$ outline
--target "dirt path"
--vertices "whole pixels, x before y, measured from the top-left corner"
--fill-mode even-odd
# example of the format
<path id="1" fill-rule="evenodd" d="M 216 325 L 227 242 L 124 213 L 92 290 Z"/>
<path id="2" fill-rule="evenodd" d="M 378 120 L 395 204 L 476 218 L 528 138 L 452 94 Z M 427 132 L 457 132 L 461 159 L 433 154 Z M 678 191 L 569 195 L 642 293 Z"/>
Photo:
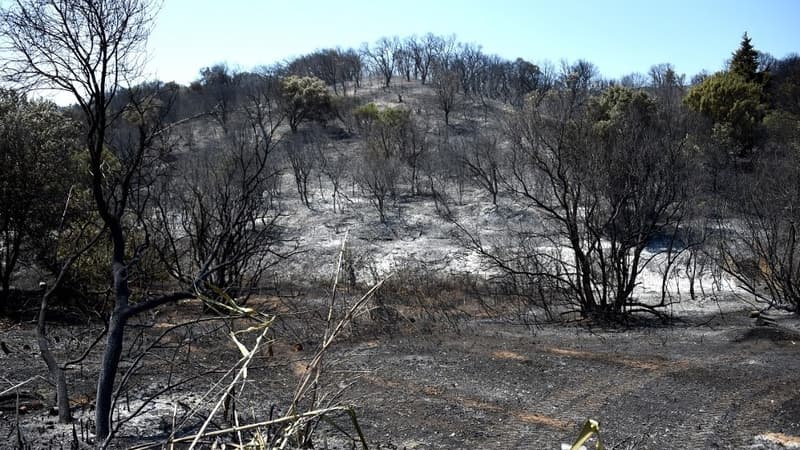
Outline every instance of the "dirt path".
<path id="1" fill-rule="evenodd" d="M 357 385 L 355 398 L 371 439 L 384 445 L 411 448 L 553 448 L 554 443 L 571 441 L 587 417 L 599 420 L 610 448 L 740 448 L 754 446 L 757 434 L 780 433 L 790 436 L 800 435 L 800 392 L 797 387 L 797 374 L 800 369 L 800 343 L 778 333 L 751 331 L 751 324 L 740 313 L 712 326 L 618 332 L 593 332 L 546 326 L 534 336 L 497 327 L 473 329 L 471 333 L 426 338 L 404 337 L 381 343 L 352 363 L 374 367 L 374 372 Z"/>

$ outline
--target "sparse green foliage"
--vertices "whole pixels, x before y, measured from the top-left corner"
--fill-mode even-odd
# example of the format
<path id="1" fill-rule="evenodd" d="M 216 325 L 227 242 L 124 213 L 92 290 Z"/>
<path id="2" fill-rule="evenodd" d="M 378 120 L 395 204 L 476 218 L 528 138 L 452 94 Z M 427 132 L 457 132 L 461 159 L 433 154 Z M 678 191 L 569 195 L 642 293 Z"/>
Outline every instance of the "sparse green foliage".
<path id="1" fill-rule="evenodd" d="M 31 262 L 50 253 L 48 248 L 54 244 L 55 230 L 59 227 L 71 184 L 77 181 L 74 172 L 74 155 L 77 150 L 77 126 L 62 115 L 52 103 L 28 100 L 24 95 L 11 90 L 0 90 L 0 259 L 0 279 L 2 286 L 0 301 L 7 295 L 12 276 L 21 261 Z"/>
<path id="2" fill-rule="evenodd" d="M 331 110 L 331 99 L 325 82 L 315 77 L 287 76 L 281 82 L 281 93 L 283 109 L 292 132 L 297 132 L 298 126 L 305 121 L 310 120 L 325 121 Z"/>
<path id="3" fill-rule="evenodd" d="M 375 103 L 368 103 L 368 104 L 358 108 L 355 113 L 357 117 L 362 120 L 362 125 L 378 124 L 382 126 L 391 127 L 399 126 L 408 120 L 409 114 L 407 110 L 400 108 L 388 108 L 380 109 Z"/>
<path id="4" fill-rule="evenodd" d="M 701 77 L 688 93 L 684 78 L 668 63 L 619 82 L 602 80 L 590 62 L 564 63 L 560 77 L 547 65 L 483 54 L 480 46 L 434 37 L 381 40 L 362 54 L 330 48 L 257 73 L 232 72 L 223 64 L 204 69 L 191 89 L 154 82 L 141 90 L 122 86 L 121 80 L 134 79 L 155 6 L 151 0 L 18 0 L 0 9 L 0 25 L 10 58 L 1 68 L 11 81 L 70 91 L 78 102 L 74 124 L 52 104 L 28 100 L 16 92 L 0 90 L 0 307 L 16 267 L 24 257 L 51 271 L 74 254 L 59 276 L 84 293 L 99 289 L 115 302 L 95 400 L 98 443 L 114 435 L 112 396 L 135 378 L 115 379 L 124 350 L 126 324 L 135 314 L 183 299 L 243 301 L 271 285 L 272 268 L 296 251 L 310 223 L 318 226 L 313 238 L 360 223 L 368 201 L 383 221 L 358 237 L 436 243 L 464 213 L 482 236 L 457 223 L 471 252 L 462 268 L 469 272 L 476 252 L 497 271 L 479 269 L 513 298 L 525 297 L 525 316 L 543 311 L 554 321 L 566 310 L 582 316 L 616 320 L 641 311 L 662 316 L 674 253 L 695 252 L 695 243 L 678 244 L 696 223 L 727 241 L 717 246 L 734 278 L 757 261 L 758 272 L 743 288 L 770 306 L 800 312 L 800 240 L 800 57 L 770 60 L 755 49 L 746 33 L 725 72 Z M 344 408 L 323 409 L 319 380 L 323 354 L 333 337 L 361 308 L 353 306 L 338 326 L 331 318 L 342 311 L 332 296 L 322 350 L 304 372 L 294 402 L 284 418 L 260 424 L 292 423 L 286 430 L 286 445 L 309 443 L 314 429 L 303 408 L 321 414 Z M 449 223 L 432 231 L 418 216 L 431 209 L 414 197 L 422 192 Z M 643 271 L 663 270 L 662 301 L 642 287 Z M 285 201 L 287 169 L 292 169 L 298 194 L 311 213 Z M 369 84 L 356 95 L 362 74 L 378 75 L 385 89 Z M 351 290 L 357 286 L 356 271 L 343 249 Z M 490 195 L 494 208 L 474 189 L 463 189 L 468 180 Z M 385 320 L 400 321 L 406 310 L 392 307 Z M 331 186 L 334 210 L 347 215 L 325 217 Z M 347 131 L 318 124 L 336 116 Z M 276 288 L 293 275 L 288 268 L 274 277 Z M 258 348 L 234 342 L 250 359 Z M 182 97 L 188 113 L 170 116 Z M 61 214 L 69 191 L 69 206 L 83 215 Z M 49 267 L 42 265 L 44 249 L 55 256 Z M 689 122 L 688 106 L 706 119 Z M 702 181 L 693 178 L 697 166 L 707 171 Z M 411 270 L 441 270 L 421 263 Z M 707 226 L 710 217 L 721 218 L 717 227 Z M 376 315 L 390 310 L 376 301 Z M 375 275 L 390 264 L 369 267 Z M 402 107 L 389 107 L 401 93 Z M 206 437 L 231 431 L 208 431 Z"/>
<path id="5" fill-rule="evenodd" d="M 683 215 L 687 197 L 687 160 L 683 115 L 642 91 L 614 86 L 597 95 L 591 95 L 592 78 L 585 72 L 566 66 L 562 80 L 570 89 L 554 90 L 537 105 L 527 105 L 508 124 L 511 141 L 510 167 L 503 175 L 504 184 L 518 197 L 517 205 L 542 215 L 542 225 L 519 223 L 510 236 L 514 244 L 498 243 L 490 249 L 474 236 L 469 237 L 472 246 L 519 285 L 543 287 L 550 292 L 541 298 L 567 298 L 584 317 L 595 316 L 613 319 L 639 309 L 656 313 L 659 305 L 641 303 L 632 295 L 646 261 L 643 252 L 649 240 L 662 233 L 672 233 Z"/>
<path id="6" fill-rule="evenodd" d="M 386 202 L 390 195 L 394 197 L 396 193 L 396 186 L 400 176 L 401 168 L 399 158 L 406 154 L 413 141 L 411 130 L 412 125 L 410 112 L 402 108 L 390 108 L 380 109 L 375 104 L 371 103 L 357 109 L 354 114 L 358 122 L 360 130 L 366 140 L 366 147 L 357 177 L 362 187 L 369 193 L 370 199 L 378 211 L 382 222 L 386 222 Z"/>
<path id="7" fill-rule="evenodd" d="M 355 116 L 365 121 L 369 121 L 376 120 L 379 118 L 381 112 L 375 103 L 369 103 L 356 109 Z"/>
<path id="8" fill-rule="evenodd" d="M 357 109 L 354 114 L 357 120 L 360 130 L 366 138 L 368 147 L 380 151 L 387 158 L 401 154 L 404 146 L 408 143 L 408 129 L 411 124 L 411 116 L 409 111 L 403 108 L 388 108 L 380 109 L 372 102 Z"/>
<path id="9" fill-rule="evenodd" d="M 650 96 L 643 91 L 620 87 L 611 87 L 598 98 L 594 99 L 591 104 L 593 108 L 595 130 L 602 138 L 613 139 L 619 131 L 618 127 L 630 124 L 626 119 L 630 116 L 643 118 L 647 122 L 651 121 L 656 109 L 656 105 Z"/>

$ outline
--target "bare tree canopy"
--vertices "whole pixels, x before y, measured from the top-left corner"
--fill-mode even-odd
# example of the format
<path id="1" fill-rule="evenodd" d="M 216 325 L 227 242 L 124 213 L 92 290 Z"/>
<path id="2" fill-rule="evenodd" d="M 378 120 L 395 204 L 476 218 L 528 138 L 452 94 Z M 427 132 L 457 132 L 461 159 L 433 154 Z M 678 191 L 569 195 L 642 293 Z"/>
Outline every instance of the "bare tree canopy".
<path id="1" fill-rule="evenodd" d="M 151 29 L 158 3 L 152 0 L 124 0 L 102 1 L 86 0 L 26 1 L 18 0 L 2 12 L 0 18 L 4 64 L 3 71 L 7 79 L 26 86 L 55 88 L 72 93 L 79 104 L 85 109 L 98 100 L 111 101 L 122 83 L 132 81 L 139 76 L 144 60 L 144 45 Z"/>
<path id="2" fill-rule="evenodd" d="M 2 67 L 5 79 L 25 86 L 58 89 L 72 93 L 83 114 L 86 147 L 89 154 L 90 185 L 96 209 L 108 230 L 112 251 L 110 264 L 113 280 L 114 312 L 110 318 L 108 336 L 97 384 L 96 409 L 96 435 L 101 442 L 110 436 L 111 407 L 115 381 L 122 348 L 125 326 L 130 317 L 149 308 L 192 296 L 185 292 L 144 299 L 134 304 L 130 303 L 129 271 L 139 255 L 130 255 L 127 245 L 130 225 L 124 218 L 129 211 L 143 167 L 154 144 L 154 138 L 161 133 L 160 122 L 144 118 L 158 118 L 159 107 L 146 96 L 140 99 L 130 94 L 130 108 L 112 109 L 112 103 L 123 84 L 135 79 L 143 66 L 144 47 L 152 25 L 157 4 L 148 0 L 65 0 L 61 1 L 19 0 L 0 12 L 0 32 L 6 64 Z M 134 120 L 137 131 L 131 139 L 114 139 L 111 125 L 125 113 Z M 109 171 L 108 160 L 116 160 L 116 168 Z"/>

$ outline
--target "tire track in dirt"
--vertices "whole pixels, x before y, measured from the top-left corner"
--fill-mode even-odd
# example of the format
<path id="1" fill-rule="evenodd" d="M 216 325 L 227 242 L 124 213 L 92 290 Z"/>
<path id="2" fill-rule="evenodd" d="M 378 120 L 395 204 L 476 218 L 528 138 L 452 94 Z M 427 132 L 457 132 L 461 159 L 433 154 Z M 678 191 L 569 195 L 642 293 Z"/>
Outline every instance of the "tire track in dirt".
<path id="1" fill-rule="evenodd" d="M 654 398 L 670 393 L 675 385 L 690 389 L 702 380 L 685 379 L 688 373 L 708 368 L 709 362 L 686 359 L 670 360 L 656 356 L 635 357 L 620 352 L 591 352 L 559 347 L 547 347 L 542 349 L 547 353 L 568 358 L 615 366 L 614 372 L 617 376 L 587 378 L 581 392 L 548 399 L 559 403 L 573 411 L 583 411 L 588 416 L 603 416 L 636 395 Z M 668 400 L 660 402 L 662 409 L 654 410 L 649 420 L 656 431 L 669 433 L 680 441 L 671 443 L 686 448 L 711 448 L 720 446 L 719 434 L 725 432 L 718 419 L 723 412 L 733 410 L 742 400 L 736 392 L 725 396 L 716 396 L 713 403 L 708 405 L 708 413 L 698 416 L 687 411 L 674 415 Z M 626 428 L 612 418 L 617 415 L 611 414 L 605 421 L 607 426 L 620 429 Z M 741 438 L 743 442 L 754 435 Z M 659 420 L 669 417 L 664 423 Z M 640 428 L 638 433 L 647 433 Z"/>
<path id="2" fill-rule="evenodd" d="M 706 410 L 701 416 L 686 410 L 674 417 L 668 407 L 661 412 L 670 416 L 670 430 L 673 436 L 679 436 L 687 440 L 680 443 L 688 448 L 707 448 L 725 446 L 727 441 L 746 442 L 758 435 L 764 436 L 770 425 L 762 418 L 774 416 L 778 406 L 772 397 L 787 398 L 788 393 L 777 394 L 774 381 L 743 378 L 748 371 L 741 369 L 733 369 L 731 374 L 720 372 L 722 367 L 733 367 L 752 363 L 751 354 L 721 355 L 699 360 L 693 358 L 673 360 L 649 356 L 642 358 L 635 358 L 625 354 L 604 352 L 591 352 L 555 347 L 544 347 L 545 352 L 570 358 L 614 364 L 640 370 L 627 372 L 622 383 L 602 379 L 589 381 L 583 395 L 562 398 L 566 406 L 571 404 L 572 398 L 583 398 L 581 405 L 589 411 L 601 411 L 629 396 L 644 391 L 653 395 L 668 395 L 671 389 L 680 388 L 683 392 L 698 389 L 711 389 L 697 396 L 699 411 Z"/>
<path id="3" fill-rule="evenodd" d="M 589 384 L 583 383 L 579 386 L 564 386 L 551 392 L 537 402 L 540 407 L 535 410 L 529 409 L 510 408 L 505 404 L 468 395 L 438 386 L 422 382 L 371 375 L 362 378 L 372 384 L 398 391 L 407 397 L 417 394 L 449 404 L 480 412 L 511 419 L 519 423 L 538 426 L 557 432 L 574 432 L 577 423 L 585 419 L 585 415 L 581 411 L 591 414 L 601 409 L 611 399 L 624 396 L 630 392 L 639 390 L 654 374 L 661 375 L 669 372 L 682 370 L 690 365 L 686 360 L 674 361 L 657 357 L 636 358 L 627 354 L 585 351 L 561 347 L 547 346 L 533 349 L 538 354 L 548 354 L 573 360 L 590 361 L 615 365 L 628 372 L 628 377 L 621 383 L 614 377 L 598 377 Z M 488 350 L 479 346 L 469 348 L 468 351 L 482 358 L 491 358 L 529 364 L 536 360 L 536 355 L 529 356 L 510 350 Z M 544 412 L 550 409 L 565 412 L 565 414 L 555 414 Z M 631 371 L 625 369 L 634 369 L 639 375 L 630 376 Z"/>
<path id="4" fill-rule="evenodd" d="M 690 365 L 689 360 L 671 360 L 666 358 L 654 356 L 649 356 L 645 358 L 638 357 L 634 357 L 616 352 L 607 352 L 585 351 L 562 347 L 544 346 L 541 351 L 555 355 L 592 361 L 606 362 L 616 364 L 630 368 L 651 371 L 665 371 L 680 370 Z"/>
<path id="5" fill-rule="evenodd" d="M 608 367 L 608 376 L 586 377 L 579 386 L 567 385 L 552 392 L 541 400 L 538 406 L 546 410 L 551 409 L 571 412 L 575 421 L 585 417 L 601 416 L 603 412 L 629 397 L 645 391 L 655 393 L 660 390 L 649 387 L 654 384 L 667 386 L 687 383 L 688 388 L 703 380 L 684 380 L 689 373 L 718 367 L 722 364 L 735 364 L 744 362 L 748 357 L 724 355 L 708 360 L 695 360 L 690 358 L 670 359 L 655 355 L 635 356 L 619 352 L 589 351 L 557 346 L 535 346 L 529 356 L 509 350 L 482 351 L 475 348 L 471 349 L 478 354 L 525 364 L 533 363 L 538 355 L 546 354 L 573 360 L 599 363 Z M 707 448 L 720 445 L 720 433 L 727 434 L 724 416 L 741 426 L 736 429 L 736 437 L 742 441 L 751 439 L 764 430 L 730 416 L 748 397 L 748 393 L 739 391 L 716 396 L 703 417 L 688 414 L 682 418 L 673 417 L 671 429 L 675 436 L 683 436 L 685 448 Z M 760 395 L 751 393 L 752 399 L 765 404 L 768 400 L 760 399 Z M 671 414 L 667 408 L 659 414 Z"/>
<path id="6" fill-rule="evenodd" d="M 539 425 L 557 431 L 566 431 L 574 428 L 573 421 L 541 413 L 513 408 L 493 402 L 451 392 L 444 388 L 406 380 L 401 380 L 372 375 L 361 378 L 377 386 L 386 387 L 400 391 L 407 395 L 412 392 L 421 393 L 426 396 L 451 404 L 455 404 L 465 408 L 505 416 L 528 425 Z"/>
<path id="7" fill-rule="evenodd" d="M 795 435 L 796 421 L 789 417 L 796 408 L 780 400 L 796 398 L 795 392 L 783 385 L 793 376 L 784 370 L 773 373 L 769 367 L 781 368 L 798 365 L 791 362 L 797 353 L 788 345 L 778 345 L 766 340 L 745 346 L 726 339 L 731 333 L 705 343 L 693 336 L 665 346 L 662 339 L 636 335 L 615 341 L 613 345 L 597 340 L 548 335 L 535 339 L 498 334 L 493 335 L 457 336 L 408 346 L 401 340 L 375 355 L 381 363 L 372 358 L 371 365 L 385 368 L 364 378 L 367 393 L 377 388 L 385 392 L 383 402 L 400 402 L 407 411 L 416 411 L 406 418 L 415 424 L 406 430 L 414 435 L 417 427 L 454 431 L 481 423 L 489 431 L 465 438 L 470 444 L 502 441 L 504 448 L 512 448 L 514 441 L 530 448 L 533 442 L 555 442 L 571 438 L 587 416 L 600 420 L 611 442 L 638 442 L 642 448 L 738 448 L 772 432 L 782 432 L 788 436 Z"/>
<path id="8" fill-rule="evenodd" d="M 566 386 L 551 393 L 543 401 L 551 407 L 571 411 L 581 410 L 588 412 L 598 411 L 609 399 L 618 398 L 635 391 L 639 391 L 645 382 L 655 376 L 661 376 L 669 372 L 681 371 L 690 365 L 689 360 L 680 360 L 676 361 L 658 357 L 637 358 L 616 352 L 612 353 L 607 352 L 585 351 L 562 347 L 544 346 L 536 349 L 544 353 L 567 358 L 616 365 L 624 369 L 637 369 L 634 373 L 628 372 L 621 383 L 618 377 L 611 376 L 601 377 L 582 382 L 579 389 L 572 386 Z M 534 360 L 518 353 L 506 350 L 500 350 L 489 353 L 493 358 L 504 359 L 525 363 Z"/>

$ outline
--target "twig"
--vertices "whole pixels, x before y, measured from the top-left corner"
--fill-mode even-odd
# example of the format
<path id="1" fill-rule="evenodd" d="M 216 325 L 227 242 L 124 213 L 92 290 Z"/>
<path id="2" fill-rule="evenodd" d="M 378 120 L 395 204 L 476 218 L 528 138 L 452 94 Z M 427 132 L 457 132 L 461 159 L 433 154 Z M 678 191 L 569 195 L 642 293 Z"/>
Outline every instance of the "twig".
<path id="1" fill-rule="evenodd" d="M 198 434 L 172 439 L 169 443 L 174 443 L 187 442 L 191 441 L 195 442 L 202 438 L 214 437 L 233 433 L 237 433 L 251 430 L 267 426 L 289 422 L 339 411 L 348 412 L 351 408 L 343 406 L 335 406 L 337 407 L 326 408 L 293 415 L 288 415 L 277 419 L 265 421 L 239 426 L 235 426 L 224 429 L 203 433 L 202 430 Z M 142 450 L 161 447 L 163 443 L 154 443 L 130 448 L 130 450 Z"/>
<path id="2" fill-rule="evenodd" d="M 89 354 L 102 339 L 106 334 L 108 330 L 108 326 L 107 322 L 103 321 L 103 330 L 78 358 L 66 362 L 62 364 L 62 370 L 67 370 L 71 366 L 75 365 L 82 362 L 87 358 Z"/>
<path id="3" fill-rule="evenodd" d="M 223 396 L 222 394 L 206 420 L 201 427 L 199 432 L 194 438 L 189 446 L 189 450 L 194 449 L 201 437 L 204 437 L 204 433 L 210 422 L 213 417 L 222 405 L 226 396 L 239 380 L 241 378 L 246 376 L 248 366 L 253 357 L 257 352 L 262 340 L 266 335 L 270 329 L 269 327 L 264 327 L 263 331 L 258 337 L 252 349 L 243 361 L 242 366 L 226 389 Z M 213 434 L 210 433 L 205 436 L 210 436 Z"/>
<path id="4" fill-rule="evenodd" d="M 40 378 L 46 381 L 49 381 L 41 375 L 37 375 L 26 380 L 13 386 L 10 388 L 4 391 L 0 392 L 0 396 L 2 396 L 13 391 L 18 389 L 18 388 L 27 384 L 35 380 Z"/>

